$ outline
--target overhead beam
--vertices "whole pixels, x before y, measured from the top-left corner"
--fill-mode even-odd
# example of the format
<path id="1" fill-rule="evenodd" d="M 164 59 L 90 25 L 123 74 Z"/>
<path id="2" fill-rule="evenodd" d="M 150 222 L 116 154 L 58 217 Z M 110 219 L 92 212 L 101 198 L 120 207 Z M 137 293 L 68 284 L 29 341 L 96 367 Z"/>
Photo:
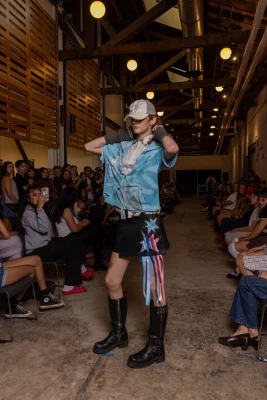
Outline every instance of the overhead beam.
<path id="1" fill-rule="evenodd" d="M 84 26 L 84 30 L 85 50 L 86 52 L 90 52 L 94 49 L 95 45 L 95 37 L 96 19 L 94 18 L 93 17 L 89 11 L 91 2 L 91 0 L 84 0 L 83 3 Z"/>
<path id="2" fill-rule="evenodd" d="M 256 4 L 256 3 L 243 0 L 244 1 L 236 0 L 212 0 L 213 3 L 216 3 L 220 5 L 227 6 L 231 8 L 232 8 L 252 14 L 252 16 L 255 14 L 257 5 Z M 266 10 L 264 16 L 267 17 L 267 12 Z"/>
<path id="3" fill-rule="evenodd" d="M 245 31 L 234 31 L 223 33 L 190 37 L 185 37 L 172 39 L 147 42 L 124 44 L 113 47 L 104 48 L 103 46 L 95 49 L 89 53 L 84 50 L 83 54 L 80 58 L 86 59 L 99 58 L 107 56 L 117 56 L 130 54 L 130 55 L 147 53 L 159 53 L 171 51 L 178 51 L 187 48 L 201 48 L 209 46 L 215 46 L 217 47 L 222 45 L 243 43 L 247 42 L 250 34 L 250 30 Z M 73 50 L 65 50 L 60 52 L 61 59 L 62 61 L 66 60 L 77 59 L 77 56 Z M 256 40 L 260 40 L 264 31 L 261 29 L 258 34 Z"/>
<path id="4" fill-rule="evenodd" d="M 177 107 L 175 111 L 172 111 L 167 114 L 165 114 L 162 118 L 161 116 L 161 121 L 164 122 L 170 118 L 177 113 L 177 109 L 179 109 L 179 107 L 186 106 L 192 103 L 193 103 L 193 99 L 191 96 L 191 98 L 179 106 Z"/>
<path id="5" fill-rule="evenodd" d="M 142 92 L 146 92 L 151 91 L 155 92 L 160 91 L 176 91 L 182 89 L 192 89 L 213 87 L 222 86 L 233 86 L 235 82 L 235 79 L 204 79 L 202 80 L 198 80 L 182 82 L 173 83 L 151 84 L 143 85 L 142 87 L 135 90 L 134 86 L 122 87 L 120 89 L 120 94 Z M 102 88 L 102 94 L 109 95 L 115 94 L 111 88 Z"/>
<path id="6" fill-rule="evenodd" d="M 168 123 L 170 125 L 180 125 L 192 123 L 200 123 L 211 122 L 215 122 L 215 118 L 202 118 L 198 119 L 194 118 L 192 119 L 179 119 L 167 120 L 166 119 L 165 124 Z"/>
<path id="7" fill-rule="evenodd" d="M 167 11 L 174 6 L 178 2 L 175 0 L 163 0 L 158 4 L 142 15 L 136 20 L 130 24 L 120 32 L 113 38 L 111 39 L 102 46 L 104 51 L 110 47 L 113 47 L 125 40 L 134 35 L 141 30 L 143 30 L 148 24 L 152 22 Z"/>
<path id="8" fill-rule="evenodd" d="M 140 80 L 139 80 L 135 86 L 135 90 L 136 89 L 149 82 L 174 64 L 186 55 L 186 54 L 185 50 L 182 50 L 182 51 L 175 55 L 175 56 L 168 60 L 153 71 L 144 77 Z"/>
<path id="9" fill-rule="evenodd" d="M 160 106 L 159 111 L 167 112 L 172 111 L 180 112 L 181 111 L 191 111 L 198 112 L 206 110 L 212 110 L 213 108 L 217 108 L 222 109 L 226 108 L 226 104 L 225 103 L 221 104 L 216 104 L 213 102 L 207 102 L 202 104 L 201 104 L 199 108 L 194 108 L 194 105 L 176 105 Z"/>
<path id="10" fill-rule="evenodd" d="M 74 49 L 70 51 L 74 52 L 75 55 L 76 53 L 76 58 L 80 58 L 84 53 L 85 49 L 81 46 L 81 44 L 75 35 L 75 34 L 72 28 L 69 24 L 67 20 L 65 20 L 61 12 L 61 11 L 58 10 L 58 21 L 59 25 L 62 29 L 63 33 L 69 38 L 72 43 L 74 47 Z"/>

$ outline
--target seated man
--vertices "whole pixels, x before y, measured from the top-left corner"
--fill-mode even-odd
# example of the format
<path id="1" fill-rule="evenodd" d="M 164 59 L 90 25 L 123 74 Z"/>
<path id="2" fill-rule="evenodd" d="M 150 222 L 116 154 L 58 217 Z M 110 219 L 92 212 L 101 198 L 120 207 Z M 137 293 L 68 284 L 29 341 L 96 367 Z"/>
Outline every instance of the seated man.
<path id="1" fill-rule="evenodd" d="M 241 237 L 248 236 L 254 229 L 259 221 L 259 214 L 260 210 L 259 205 L 259 193 L 254 191 L 251 195 L 250 202 L 254 209 L 250 217 L 249 221 L 248 226 L 241 227 L 239 228 L 235 228 L 230 231 L 226 232 L 225 235 L 224 239 L 226 244 L 229 245 L 233 240 Z"/>

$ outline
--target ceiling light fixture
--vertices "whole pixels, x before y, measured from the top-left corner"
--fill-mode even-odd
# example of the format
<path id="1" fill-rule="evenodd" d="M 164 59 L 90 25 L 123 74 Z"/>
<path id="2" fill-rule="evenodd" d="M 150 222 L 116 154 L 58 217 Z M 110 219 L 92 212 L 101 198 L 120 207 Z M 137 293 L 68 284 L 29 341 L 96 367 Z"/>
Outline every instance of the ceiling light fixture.
<path id="1" fill-rule="evenodd" d="M 223 96 L 224 99 L 228 97 L 227 96 L 225 93 Z"/>
<path id="2" fill-rule="evenodd" d="M 153 99 L 155 95 L 154 92 L 148 92 L 147 91 L 146 96 L 148 99 Z"/>
<path id="3" fill-rule="evenodd" d="M 217 108 L 213 108 L 213 111 L 218 112 L 220 110 Z"/>
<path id="4" fill-rule="evenodd" d="M 231 49 L 226 47 L 227 48 L 223 48 L 220 53 L 221 58 L 224 60 L 226 60 L 230 58 L 232 54 L 232 50 Z"/>
<path id="5" fill-rule="evenodd" d="M 212 118 L 217 118 L 217 116 L 215 115 L 213 115 Z"/>
<path id="6" fill-rule="evenodd" d="M 237 59 L 237 57 L 235 55 L 233 58 L 233 61 L 236 61 Z"/>
<path id="7" fill-rule="evenodd" d="M 216 128 L 215 125 L 213 125 L 209 128 L 214 129 Z"/>
<path id="8" fill-rule="evenodd" d="M 161 111 L 160 113 L 160 111 L 156 113 L 158 114 L 156 115 L 160 116 L 160 117 L 164 115 L 164 112 Z"/>
<path id="9" fill-rule="evenodd" d="M 215 87 L 216 91 L 220 92 L 223 91 L 224 87 L 220 86 L 219 87 Z"/>
<path id="10" fill-rule="evenodd" d="M 214 136 L 214 134 L 215 133 L 211 132 L 210 131 L 209 136 Z"/>
<path id="11" fill-rule="evenodd" d="M 133 71 L 135 71 L 136 70 L 138 65 L 136 61 L 136 60 L 131 59 L 131 61 L 130 59 L 127 63 L 127 66 L 128 70 Z"/>
<path id="12" fill-rule="evenodd" d="M 97 19 L 99 19 L 103 17 L 105 13 L 106 9 L 104 4 L 100 1 L 95 1 L 91 4 L 90 8 L 90 12 L 93 17 Z"/>

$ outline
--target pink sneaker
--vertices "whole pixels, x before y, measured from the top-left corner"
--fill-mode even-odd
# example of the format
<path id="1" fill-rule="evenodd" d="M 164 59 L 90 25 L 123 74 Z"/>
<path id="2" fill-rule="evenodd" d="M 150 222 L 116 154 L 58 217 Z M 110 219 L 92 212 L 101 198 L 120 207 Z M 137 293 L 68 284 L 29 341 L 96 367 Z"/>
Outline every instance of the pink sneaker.
<path id="1" fill-rule="evenodd" d="M 94 275 L 94 271 L 89 270 L 87 269 L 83 274 L 82 272 L 82 277 L 86 279 L 90 279 L 89 280 L 93 279 Z"/>
<path id="2" fill-rule="evenodd" d="M 66 295 L 79 294 L 87 291 L 86 287 L 82 286 L 74 286 L 74 288 L 72 290 L 66 291 L 63 290 L 63 294 Z"/>

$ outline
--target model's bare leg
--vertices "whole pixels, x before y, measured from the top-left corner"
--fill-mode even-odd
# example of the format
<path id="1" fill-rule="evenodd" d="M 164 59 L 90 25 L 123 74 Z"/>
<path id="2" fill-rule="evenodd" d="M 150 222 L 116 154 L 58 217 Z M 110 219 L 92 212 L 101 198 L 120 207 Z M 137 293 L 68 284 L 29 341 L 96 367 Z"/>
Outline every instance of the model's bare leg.
<path id="1" fill-rule="evenodd" d="M 117 347 L 128 347 L 128 334 L 125 326 L 127 314 L 127 300 L 122 288 L 122 280 L 128 266 L 132 259 L 133 258 L 120 258 L 118 253 L 113 252 L 111 258 L 109 268 L 106 275 L 105 282 L 109 292 L 108 303 L 109 301 L 109 309 L 111 321 L 111 331 L 105 339 L 99 342 L 95 343 L 93 350 L 96 354 L 105 354 Z"/>

